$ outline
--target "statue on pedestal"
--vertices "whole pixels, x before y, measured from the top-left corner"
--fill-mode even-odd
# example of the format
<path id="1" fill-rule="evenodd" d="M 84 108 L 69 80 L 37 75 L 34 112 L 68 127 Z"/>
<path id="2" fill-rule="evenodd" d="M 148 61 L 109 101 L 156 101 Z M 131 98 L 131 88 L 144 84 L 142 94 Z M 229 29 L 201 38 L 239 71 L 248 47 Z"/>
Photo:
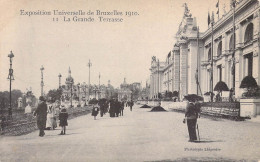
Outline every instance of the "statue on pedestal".
<path id="1" fill-rule="evenodd" d="M 27 91 L 25 98 L 26 96 L 26 102 L 27 106 L 25 108 L 25 114 L 31 114 L 32 112 L 32 106 L 31 108 L 32 104 L 32 100 L 33 94 L 32 96 L 32 91 Z"/>

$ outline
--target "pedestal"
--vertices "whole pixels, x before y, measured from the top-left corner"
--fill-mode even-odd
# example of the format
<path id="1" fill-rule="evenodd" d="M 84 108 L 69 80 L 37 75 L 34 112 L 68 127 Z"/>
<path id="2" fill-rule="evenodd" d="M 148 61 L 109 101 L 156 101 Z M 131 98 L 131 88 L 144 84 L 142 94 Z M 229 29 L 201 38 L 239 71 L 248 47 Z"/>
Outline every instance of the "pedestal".
<path id="1" fill-rule="evenodd" d="M 260 115 L 260 99 L 240 99 L 240 116 L 243 117 L 257 117 L 255 116 Z"/>

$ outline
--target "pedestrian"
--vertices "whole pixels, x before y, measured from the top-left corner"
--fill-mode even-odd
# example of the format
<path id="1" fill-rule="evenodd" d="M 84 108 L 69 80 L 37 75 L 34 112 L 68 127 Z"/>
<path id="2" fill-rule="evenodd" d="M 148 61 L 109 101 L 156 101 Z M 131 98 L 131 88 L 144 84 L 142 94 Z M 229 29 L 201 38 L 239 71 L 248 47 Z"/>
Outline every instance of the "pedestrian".
<path id="1" fill-rule="evenodd" d="M 124 101 L 122 101 L 121 106 L 121 116 L 123 116 L 124 106 L 125 102 L 124 104 Z"/>
<path id="2" fill-rule="evenodd" d="M 134 104 L 132 100 L 131 100 L 129 104 L 130 108 L 130 111 L 132 111 L 132 108 Z"/>
<path id="3" fill-rule="evenodd" d="M 119 117 L 119 113 L 122 111 L 120 111 L 121 107 L 121 103 L 117 100 L 115 102 L 115 109 L 116 117 Z"/>
<path id="4" fill-rule="evenodd" d="M 66 133 L 66 126 L 68 126 L 68 121 L 67 123 L 68 115 L 67 111 L 64 105 L 62 105 L 62 108 L 59 114 L 59 118 L 60 122 L 59 127 L 60 125 L 62 129 L 60 134 L 58 135 L 65 135 Z"/>
<path id="5" fill-rule="evenodd" d="M 98 104 L 94 104 L 96 105 L 93 105 L 92 112 L 92 116 L 94 116 L 94 120 L 96 120 L 96 117 L 98 114 L 99 109 Z"/>
<path id="6" fill-rule="evenodd" d="M 43 96 L 40 96 L 39 99 L 39 103 L 36 110 L 35 109 L 34 116 L 36 116 L 37 124 L 37 126 L 39 130 L 39 136 L 42 137 L 45 135 L 44 129 L 45 129 L 47 117 L 47 103 L 46 105 L 45 100 Z"/>
<path id="7" fill-rule="evenodd" d="M 183 121 L 185 124 L 185 121 L 187 121 L 187 125 L 189 134 L 189 142 L 192 142 L 197 140 L 196 129 L 196 125 L 197 121 L 198 113 L 196 110 L 195 104 L 193 102 L 189 102 L 189 101 L 185 99 L 184 102 L 188 103 L 187 104 L 185 113 L 185 117 Z"/>
<path id="8" fill-rule="evenodd" d="M 114 104 L 115 104 L 114 100 L 111 100 L 110 102 L 109 109 L 110 117 L 115 117 L 115 113 L 114 106 L 115 108 Z"/>
<path id="9" fill-rule="evenodd" d="M 48 106 L 47 114 L 46 129 L 48 130 L 52 129 L 54 130 L 57 126 L 55 118 L 55 111 L 53 106 L 51 105 Z"/>

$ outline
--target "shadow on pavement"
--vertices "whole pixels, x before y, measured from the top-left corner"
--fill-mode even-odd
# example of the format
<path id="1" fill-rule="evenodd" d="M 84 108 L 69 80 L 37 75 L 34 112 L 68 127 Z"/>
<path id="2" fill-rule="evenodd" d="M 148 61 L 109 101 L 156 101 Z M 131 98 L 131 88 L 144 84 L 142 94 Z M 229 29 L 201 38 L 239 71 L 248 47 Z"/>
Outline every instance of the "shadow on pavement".
<path id="1" fill-rule="evenodd" d="M 219 142 L 223 142 L 225 141 L 219 140 L 214 140 L 216 141 L 212 140 L 201 140 L 199 141 L 193 141 L 193 143 L 208 143 Z"/>

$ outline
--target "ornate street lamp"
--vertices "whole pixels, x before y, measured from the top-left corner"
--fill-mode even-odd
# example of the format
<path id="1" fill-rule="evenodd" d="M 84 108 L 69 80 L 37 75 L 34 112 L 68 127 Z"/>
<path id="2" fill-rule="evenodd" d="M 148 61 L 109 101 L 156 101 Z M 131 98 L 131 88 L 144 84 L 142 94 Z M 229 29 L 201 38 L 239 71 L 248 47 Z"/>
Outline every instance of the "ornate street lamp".
<path id="1" fill-rule="evenodd" d="M 59 79 L 59 88 L 61 88 L 61 79 L 62 75 L 60 74 L 58 75 Z"/>
<path id="2" fill-rule="evenodd" d="M 70 81 L 70 84 L 71 88 L 70 86 L 71 90 L 71 98 L 70 96 L 71 106 L 70 104 L 71 108 L 73 107 L 72 104 L 73 90 L 72 92 L 73 88 L 72 85 L 73 87 L 73 83 L 74 82 Z"/>
<path id="3" fill-rule="evenodd" d="M 89 90 L 88 100 L 89 102 L 90 96 L 90 67 L 92 66 L 92 62 L 91 64 L 90 59 L 88 64 L 89 70 L 89 84 L 88 82 L 89 86 L 88 92 Z"/>
<path id="4" fill-rule="evenodd" d="M 12 52 L 12 50 L 8 56 L 10 59 L 10 67 L 8 77 L 7 79 L 11 80 L 10 81 L 10 101 L 9 105 L 10 103 L 8 113 L 9 114 L 9 118 L 12 118 L 12 103 L 11 105 L 12 101 L 11 88 L 12 79 L 13 80 L 14 80 L 13 73 L 12 64 L 12 60 L 14 56 Z"/>
<path id="5" fill-rule="evenodd" d="M 40 68 L 41 72 L 41 96 L 43 96 L 43 88 L 44 84 L 43 79 L 43 73 L 44 67 L 43 66 Z"/>
<path id="6" fill-rule="evenodd" d="M 86 87 L 87 87 L 85 82 L 83 82 L 83 88 L 82 88 L 84 92 L 85 96 L 84 95 L 85 99 L 85 107 L 86 105 Z"/>

